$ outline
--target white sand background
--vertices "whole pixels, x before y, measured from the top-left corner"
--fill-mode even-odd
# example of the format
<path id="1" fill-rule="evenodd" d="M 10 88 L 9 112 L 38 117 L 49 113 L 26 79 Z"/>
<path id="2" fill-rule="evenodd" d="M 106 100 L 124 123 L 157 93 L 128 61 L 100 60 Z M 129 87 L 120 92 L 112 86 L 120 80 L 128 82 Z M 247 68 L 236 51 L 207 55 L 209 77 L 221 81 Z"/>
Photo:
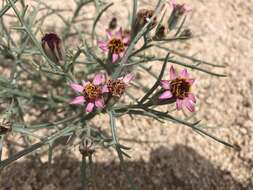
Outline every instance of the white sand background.
<path id="1" fill-rule="evenodd" d="M 185 0 L 184 2 L 193 8 L 187 23 L 194 33 L 201 36 L 188 42 L 174 46 L 189 55 L 195 55 L 199 58 L 212 62 L 226 65 L 225 69 L 220 69 L 215 71 L 222 71 L 229 76 L 225 78 L 212 77 L 198 72 L 193 72 L 193 76 L 197 78 L 197 84 L 195 89 L 198 99 L 198 105 L 196 118 L 201 119 L 203 123 L 208 123 L 212 126 L 223 126 L 222 128 L 208 129 L 210 133 L 242 148 L 240 152 L 235 151 L 206 137 L 201 136 L 187 127 L 160 123 L 138 117 L 132 121 L 127 116 L 118 120 L 119 131 L 122 138 L 122 143 L 132 147 L 129 152 L 132 157 L 128 163 L 130 173 L 134 176 L 136 184 L 142 189 L 236 189 L 253 189 L 252 177 L 253 173 L 253 141 L 252 137 L 253 129 L 253 113 L 252 109 L 253 103 L 253 40 L 253 0 L 213 0 L 209 1 L 203 0 Z M 1 172 L 0 183 L 0 189 L 27 189 L 80 189 L 78 156 L 69 157 L 65 155 L 57 159 L 53 167 L 45 172 L 46 165 L 32 162 L 28 159 L 19 163 L 14 164 Z M 90 189 L 128 189 L 129 185 L 123 174 L 119 170 L 118 161 L 113 152 L 99 150 L 95 155 L 96 179 L 95 188 L 90 185 Z M 123 20 L 127 13 L 130 1 L 124 1 L 116 1 L 111 11 L 115 17 L 116 16 Z M 47 2 L 56 7 L 71 7 L 71 1 L 56 0 Z M 105 23 L 98 23 L 98 32 L 104 31 Z M 102 127 L 110 127 L 99 120 L 96 124 Z M 146 7 L 151 7 L 148 2 Z M 123 139 L 131 139 L 129 142 Z M 111 17 L 108 12 L 106 16 Z M 143 3 L 141 7 L 145 7 Z"/>

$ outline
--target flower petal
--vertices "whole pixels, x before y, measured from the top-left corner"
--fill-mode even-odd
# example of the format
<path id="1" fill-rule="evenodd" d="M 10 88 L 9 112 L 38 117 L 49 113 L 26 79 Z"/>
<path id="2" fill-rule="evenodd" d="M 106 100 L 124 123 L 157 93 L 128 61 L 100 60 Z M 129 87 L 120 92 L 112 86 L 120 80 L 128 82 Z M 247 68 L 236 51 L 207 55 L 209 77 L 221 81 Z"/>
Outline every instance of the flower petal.
<path id="1" fill-rule="evenodd" d="M 195 108 L 194 110 L 194 103 L 188 98 L 187 97 L 184 101 L 184 103 L 186 107 L 190 112 L 194 112 Z"/>
<path id="2" fill-rule="evenodd" d="M 180 73 L 180 77 L 183 78 L 189 78 L 189 75 L 186 69 L 183 69 Z"/>
<path id="3" fill-rule="evenodd" d="M 106 86 L 105 84 L 102 88 L 102 93 L 108 93 L 109 91 L 107 84 Z"/>
<path id="4" fill-rule="evenodd" d="M 124 44 L 128 46 L 130 41 L 130 35 L 128 35 L 124 37 L 122 41 L 123 41 Z"/>
<path id="5" fill-rule="evenodd" d="M 162 93 L 159 97 L 160 100 L 168 99 L 172 97 L 173 95 L 170 91 L 166 91 Z"/>
<path id="6" fill-rule="evenodd" d="M 192 8 L 188 6 L 184 5 L 185 13 L 191 12 L 192 10 Z"/>
<path id="7" fill-rule="evenodd" d="M 187 79 L 187 82 L 191 85 L 193 85 L 195 81 L 195 79 Z"/>
<path id="8" fill-rule="evenodd" d="M 96 74 L 94 78 L 92 83 L 95 85 L 99 85 L 103 83 L 105 79 L 105 76 L 102 74 Z"/>
<path id="9" fill-rule="evenodd" d="M 112 38 L 112 34 L 110 30 L 106 30 L 107 36 L 110 41 Z"/>
<path id="10" fill-rule="evenodd" d="M 77 83 L 71 83 L 70 86 L 74 91 L 79 92 L 83 92 L 84 89 L 83 86 L 82 86 Z"/>
<path id="11" fill-rule="evenodd" d="M 188 97 L 192 102 L 196 103 L 196 98 L 191 92 L 190 94 L 189 92 Z"/>
<path id="12" fill-rule="evenodd" d="M 85 97 L 83 96 L 78 96 L 74 98 L 70 103 L 71 104 L 79 104 L 80 105 L 85 102 Z"/>
<path id="13" fill-rule="evenodd" d="M 98 44 L 99 48 L 106 52 L 109 50 L 107 46 L 107 43 L 102 41 L 98 41 Z"/>
<path id="14" fill-rule="evenodd" d="M 115 34 L 116 38 L 121 39 L 123 38 L 123 34 L 121 26 L 120 28 Z"/>
<path id="15" fill-rule="evenodd" d="M 88 112 L 88 113 L 93 111 L 94 105 L 94 103 L 90 102 L 89 102 L 86 107 L 86 112 Z"/>
<path id="16" fill-rule="evenodd" d="M 102 99 L 97 99 L 96 101 L 95 99 L 95 104 L 97 108 L 104 108 L 104 100 Z"/>
<path id="17" fill-rule="evenodd" d="M 171 66 L 170 69 L 170 80 L 172 80 L 176 79 L 177 75 L 176 77 L 176 72 L 173 66 Z"/>
<path id="18" fill-rule="evenodd" d="M 183 104 L 183 100 L 179 99 L 177 99 L 176 102 L 176 108 L 178 111 L 182 109 Z"/>
<path id="19" fill-rule="evenodd" d="M 112 57 L 112 63 L 114 63 L 118 60 L 119 56 L 118 54 L 113 54 Z"/>
<path id="20" fill-rule="evenodd" d="M 160 81 L 163 88 L 167 90 L 170 89 L 170 82 L 166 80 L 162 80 Z"/>
<path id="21" fill-rule="evenodd" d="M 176 0 L 169 0 L 168 3 L 174 8 L 175 8 L 176 2 Z"/>
<path id="22" fill-rule="evenodd" d="M 82 80 L 82 84 L 85 89 L 86 85 L 90 83 L 91 82 L 87 81 Z"/>
<path id="23" fill-rule="evenodd" d="M 124 52 L 121 52 L 119 55 L 120 59 L 121 58 L 124 56 Z"/>
<path id="24" fill-rule="evenodd" d="M 134 77 L 134 75 L 130 73 L 126 75 L 125 75 L 122 80 L 123 80 L 124 83 L 128 85 L 133 79 Z"/>

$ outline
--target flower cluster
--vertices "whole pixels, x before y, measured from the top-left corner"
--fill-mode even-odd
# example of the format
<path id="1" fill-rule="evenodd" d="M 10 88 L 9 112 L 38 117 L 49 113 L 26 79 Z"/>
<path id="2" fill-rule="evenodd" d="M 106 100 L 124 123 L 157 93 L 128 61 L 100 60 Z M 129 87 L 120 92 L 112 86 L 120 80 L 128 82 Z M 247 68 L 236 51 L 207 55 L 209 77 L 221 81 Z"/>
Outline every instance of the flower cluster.
<path id="1" fill-rule="evenodd" d="M 105 102 L 109 102 L 108 101 L 111 97 L 115 97 L 118 98 L 122 96 L 126 89 L 126 88 L 133 78 L 133 74 L 128 74 L 123 77 L 106 81 L 105 75 L 103 74 L 96 74 L 93 80 L 91 81 L 82 81 L 82 84 L 76 83 L 71 83 L 70 86 L 73 90 L 79 94 L 78 96 L 73 99 L 70 103 L 71 104 L 81 105 L 85 105 L 85 111 L 87 112 L 91 112 L 93 111 L 95 107 L 101 109 L 105 108 Z"/>

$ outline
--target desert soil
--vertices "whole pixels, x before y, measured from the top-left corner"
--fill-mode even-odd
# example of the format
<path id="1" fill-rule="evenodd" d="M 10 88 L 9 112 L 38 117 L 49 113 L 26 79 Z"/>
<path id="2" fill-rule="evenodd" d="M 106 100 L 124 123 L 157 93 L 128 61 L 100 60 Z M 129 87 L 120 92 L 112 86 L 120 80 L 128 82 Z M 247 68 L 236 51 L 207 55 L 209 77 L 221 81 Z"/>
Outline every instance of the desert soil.
<path id="1" fill-rule="evenodd" d="M 200 37 L 176 46 L 183 52 L 214 63 L 224 64 L 227 68 L 217 70 L 229 75 L 225 78 L 212 77 L 196 72 L 192 72 L 198 81 L 195 89 L 198 99 L 197 113 L 195 117 L 212 126 L 224 126 L 217 128 L 210 127 L 209 132 L 231 143 L 241 147 L 241 151 L 236 151 L 214 141 L 207 137 L 203 137 L 187 127 L 175 125 L 169 123 L 163 124 L 138 117 L 132 120 L 126 116 L 118 121 L 121 142 L 131 147 L 129 154 L 133 157 L 127 160 L 126 165 L 138 189 L 163 190 L 170 189 L 177 190 L 182 189 L 228 190 L 253 189 L 253 128 L 253 114 L 252 110 L 253 104 L 253 40 L 253 0 L 214 0 L 210 1 L 202 0 L 185 0 L 184 2 L 193 8 L 188 24 L 192 31 Z M 74 155 L 66 154 L 55 156 L 53 165 L 48 168 L 48 164 L 35 161 L 28 158 L 15 163 L 0 172 L 0 190 L 30 190 L 80 189 L 79 174 L 79 166 L 80 156 Z M 94 159 L 95 177 L 93 185 L 89 182 L 90 189 L 130 189 L 129 184 L 120 168 L 118 160 L 113 151 L 99 150 L 95 154 Z M 131 0 L 126 1 L 116 1 L 112 13 L 120 16 L 128 14 L 126 7 Z M 62 0 L 56 0 L 55 6 L 63 6 Z M 64 1 L 66 7 L 72 1 Z M 100 123 L 102 128 L 107 126 Z M 98 26 L 103 27 L 102 22 Z M 146 6 L 150 6 L 148 1 Z"/>

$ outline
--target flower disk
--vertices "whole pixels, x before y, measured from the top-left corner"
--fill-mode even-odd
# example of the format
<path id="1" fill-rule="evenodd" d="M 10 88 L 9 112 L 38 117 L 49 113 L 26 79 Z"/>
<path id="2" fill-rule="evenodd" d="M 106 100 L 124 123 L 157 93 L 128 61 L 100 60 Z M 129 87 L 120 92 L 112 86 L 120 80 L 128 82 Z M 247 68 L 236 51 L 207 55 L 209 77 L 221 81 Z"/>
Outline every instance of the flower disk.
<path id="1" fill-rule="evenodd" d="M 86 85 L 84 89 L 84 93 L 89 100 L 94 100 L 100 97 L 102 93 L 100 88 L 99 87 L 94 85 L 91 83 L 90 83 Z"/>
<path id="2" fill-rule="evenodd" d="M 187 79 L 181 78 L 177 78 L 173 80 L 172 80 L 170 84 L 171 89 L 170 90 L 174 97 L 178 98 L 179 99 L 183 99 L 189 96 L 187 95 L 190 93 L 191 85 L 190 83 L 185 80 Z"/>
<path id="3" fill-rule="evenodd" d="M 114 96 L 119 97 L 125 92 L 126 86 L 126 85 L 123 80 L 118 79 L 116 80 L 109 80 L 108 83 L 108 89 L 110 93 Z"/>
<path id="4" fill-rule="evenodd" d="M 114 38 L 113 38 L 109 41 L 108 46 L 108 48 L 111 53 L 114 54 L 119 54 L 123 52 L 124 52 L 125 48 L 124 42 L 120 39 Z"/>

